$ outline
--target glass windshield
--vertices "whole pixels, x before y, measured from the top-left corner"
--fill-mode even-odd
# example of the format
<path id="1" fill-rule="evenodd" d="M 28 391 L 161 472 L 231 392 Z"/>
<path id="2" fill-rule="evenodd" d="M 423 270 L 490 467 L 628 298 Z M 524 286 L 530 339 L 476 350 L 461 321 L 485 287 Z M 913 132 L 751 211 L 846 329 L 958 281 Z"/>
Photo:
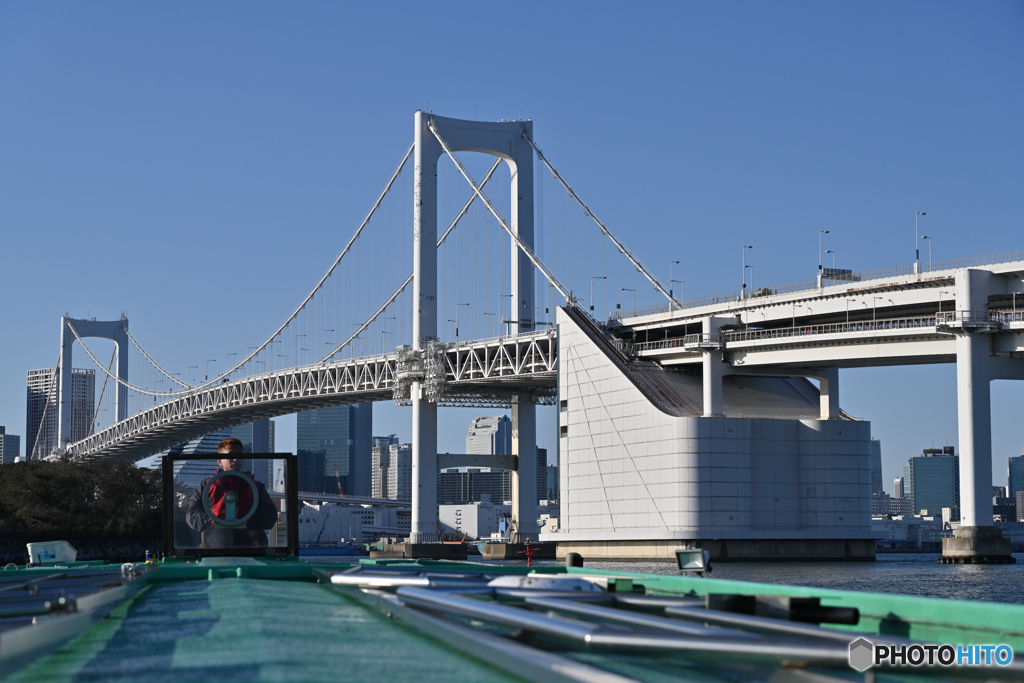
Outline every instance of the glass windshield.
<path id="1" fill-rule="evenodd" d="M 284 460 L 268 455 L 238 454 L 224 454 L 200 458 L 173 459 L 170 463 L 173 478 L 172 488 L 173 550 L 180 551 L 252 550 L 253 554 L 264 554 L 267 549 L 288 547 L 286 493 L 289 489 L 288 470 Z"/>

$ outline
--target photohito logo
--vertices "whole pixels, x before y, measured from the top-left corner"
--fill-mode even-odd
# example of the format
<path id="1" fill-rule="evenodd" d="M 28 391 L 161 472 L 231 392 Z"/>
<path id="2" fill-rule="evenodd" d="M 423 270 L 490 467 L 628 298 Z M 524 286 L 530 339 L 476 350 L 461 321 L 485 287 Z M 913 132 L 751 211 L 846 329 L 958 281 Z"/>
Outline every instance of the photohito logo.
<path id="1" fill-rule="evenodd" d="M 996 645 L 911 644 L 907 645 L 876 645 L 864 638 L 859 638 L 849 643 L 848 664 L 860 673 L 874 666 L 912 666 L 1005 666 L 1013 661 L 1013 649 L 1004 644 Z"/>

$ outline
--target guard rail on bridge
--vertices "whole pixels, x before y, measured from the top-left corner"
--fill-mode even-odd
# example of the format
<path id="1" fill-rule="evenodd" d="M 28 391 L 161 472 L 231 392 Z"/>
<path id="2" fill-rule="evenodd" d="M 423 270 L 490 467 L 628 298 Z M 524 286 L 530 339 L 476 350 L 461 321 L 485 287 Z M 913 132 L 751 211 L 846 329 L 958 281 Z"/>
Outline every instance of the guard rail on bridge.
<path id="1" fill-rule="evenodd" d="M 608 319 L 616 320 L 664 313 L 690 308 L 695 308 L 758 298 L 768 296 L 814 290 L 824 286 L 832 286 L 853 281 L 863 282 L 880 279 L 1008 263 L 1024 261 L 1024 251 L 1016 250 L 989 254 L 930 261 L 867 270 L 845 275 L 840 279 L 823 278 L 820 284 L 817 278 L 757 288 L 751 292 L 735 291 L 676 302 L 613 311 Z"/>
<path id="2" fill-rule="evenodd" d="M 714 344 L 716 338 L 722 343 L 755 341 L 824 335 L 846 334 L 898 330 L 936 329 L 936 315 L 929 316 L 886 319 L 845 323 L 835 323 L 778 328 L 728 331 L 715 335 L 692 334 L 681 337 L 655 341 L 634 343 L 632 347 L 635 353 L 646 351 L 679 348 L 697 351 L 705 345 Z"/>

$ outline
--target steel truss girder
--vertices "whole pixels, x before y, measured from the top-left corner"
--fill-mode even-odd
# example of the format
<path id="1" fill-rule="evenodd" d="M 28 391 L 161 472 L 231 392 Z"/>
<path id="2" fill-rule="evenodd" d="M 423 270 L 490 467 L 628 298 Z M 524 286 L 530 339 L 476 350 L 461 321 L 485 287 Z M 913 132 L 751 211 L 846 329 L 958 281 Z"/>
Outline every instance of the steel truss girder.
<path id="1" fill-rule="evenodd" d="M 114 457 L 140 459 L 175 444 L 229 426 L 318 407 L 390 399 L 398 382 L 399 353 L 394 353 L 281 370 L 220 384 L 158 404 L 68 447 L 71 457 Z M 460 345 L 442 345 L 440 367 L 444 369 L 444 392 L 438 399 L 439 405 L 475 405 L 495 407 L 512 405 L 520 394 L 539 404 L 553 401 L 557 370 L 557 331 L 544 330 Z"/>

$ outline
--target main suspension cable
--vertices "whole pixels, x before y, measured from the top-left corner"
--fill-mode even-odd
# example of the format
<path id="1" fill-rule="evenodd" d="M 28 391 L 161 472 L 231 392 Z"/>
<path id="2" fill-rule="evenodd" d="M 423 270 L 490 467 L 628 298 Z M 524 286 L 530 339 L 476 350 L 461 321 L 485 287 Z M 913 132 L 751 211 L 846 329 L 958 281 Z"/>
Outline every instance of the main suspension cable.
<path id="1" fill-rule="evenodd" d="M 76 339 L 92 360 L 99 367 L 112 379 L 118 383 L 134 391 L 151 396 L 162 396 L 167 397 L 179 395 L 183 393 L 179 391 L 159 392 L 154 391 L 133 385 L 111 373 L 95 356 L 84 342 L 73 325 L 69 320 L 66 325 L 73 333 Z"/>
<path id="2" fill-rule="evenodd" d="M 193 389 L 192 385 L 183 382 L 172 375 L 162 368 L 156 361 L 151 358 L 134 338 L 122 321 L 122 328 L 130 340 L 143 356 L 159 371 L 168 378 L 179 385 L 188 389 Z"/>
<path id="3" fill-rule="evenodd" d="M 201 389 L 215 384 L 223 378 L 227 377 L 251 360 L 270 344 L 299 314 L 322 286 L 349 251 L 384 199 L 391 189 L 414 150 L 415 142 L 408 149 L 390 180 L 360 225 L 342 251 L 321 279 L 294 311 L 279 327 L 274 333 L 233 367 L 220 375 L 193 388 Z"/>
<path id="4" fill-rule="evenodd" d="M 616 246 L 621 253 L 627 257 L 636 268 L 640 272 L 648 279 L 653 286 L 671 302 L 675 303 L 674 299 L 660 283 L 640 261 L 635 257 L 629 251 L 596 216 L 548 160 L 531 138 L 527 131 L 526 125 L 522 123 L 522 135 L 535 151 L 538 157 L 547 167 L 555 178 L 561 183 L 568 193 L 572 197 L 579 203 L 586 215 L 593 219 L 600 229 Z"/>

